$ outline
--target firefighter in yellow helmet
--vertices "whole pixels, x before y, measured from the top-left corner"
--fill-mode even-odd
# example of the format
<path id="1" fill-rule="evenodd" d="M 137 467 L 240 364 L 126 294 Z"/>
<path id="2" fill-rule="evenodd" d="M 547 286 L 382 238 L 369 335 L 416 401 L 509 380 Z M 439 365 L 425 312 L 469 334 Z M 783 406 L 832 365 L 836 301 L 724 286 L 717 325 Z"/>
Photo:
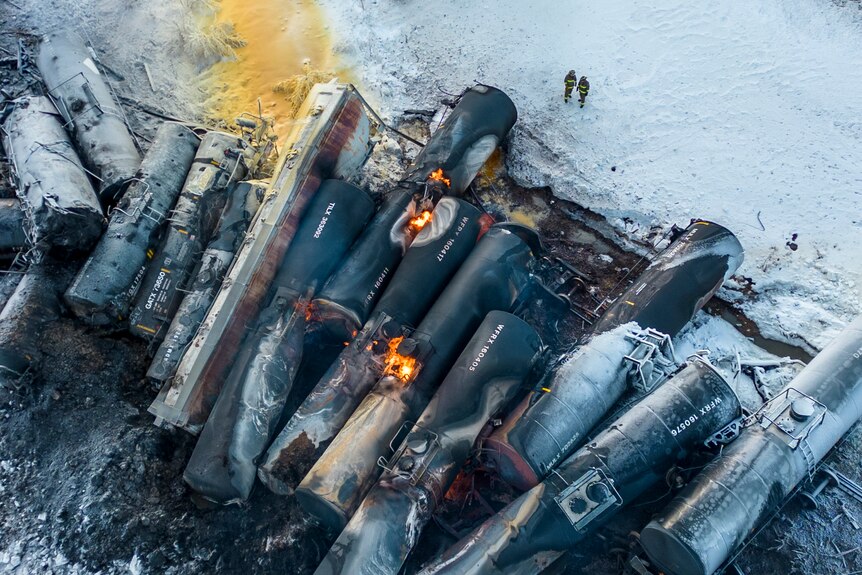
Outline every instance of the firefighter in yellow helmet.
<path id="1" fill-rule="evenodd" d="M 586 77 L 587 76 L 582 76 L 578 83 L 578 90 L 579 96 L 580 108 L 583 108 L 585 104 L 585 100 L 590 89 L 590 85 Z"/>
<path id="2" fill-rule="evenodd" d="M 568 103 L 571 98 L 572 93 L 575 87 L 577 78 L 576 74 L 574 70 L 570 70 L 565 77 L 564 84 L 565 88 L 564 93 L 564 102 Z"/>

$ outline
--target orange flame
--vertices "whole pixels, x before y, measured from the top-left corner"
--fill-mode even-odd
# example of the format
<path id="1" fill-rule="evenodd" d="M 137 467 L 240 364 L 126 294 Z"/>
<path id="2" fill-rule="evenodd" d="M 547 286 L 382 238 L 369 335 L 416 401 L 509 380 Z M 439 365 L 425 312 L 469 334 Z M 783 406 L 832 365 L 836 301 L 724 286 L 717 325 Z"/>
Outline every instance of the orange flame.
<path id="1" fill-rule="evenodd" d="M 430 211 L 424 210 L 418 217 L 412 218 L 409 222 L 410 227 L 417 231 L 423 229 L 426 224 L 431 220 L 432 216 Z"/>
<path id="2" fill-rule="evenodd" d="M 438 181 L 443 182 L 448 188 L 451 184 L 451 180 L 444 176 L 442 168 L 438 168 L 438 169 L 431 173 L 428 177 L 429 180 Z"/>
<path id="3" fill-rule="evenodd" d="M 397 349 L 404 337 L 402 336 L 391 339 L 388 345 L 388 351 L 386 355 L 385 364 L 383 375 L 392 375 L 404 382 L 409 381 L 415 369 L 416 359 L 408 356 L 403 356 L 397 353 Z"/>

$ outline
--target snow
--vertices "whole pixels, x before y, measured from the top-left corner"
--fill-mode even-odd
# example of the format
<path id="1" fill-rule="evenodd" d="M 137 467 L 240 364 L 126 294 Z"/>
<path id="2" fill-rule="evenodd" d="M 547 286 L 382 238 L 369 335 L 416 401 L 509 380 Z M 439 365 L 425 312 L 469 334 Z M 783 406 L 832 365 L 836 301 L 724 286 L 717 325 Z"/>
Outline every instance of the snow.
<path id="1" fill-rule="evenodd" d="M 338 40 L 336 48 L 353 68 L 359 87 L 378 109 L 393 117 L 406 108 L 434 108 L 441 98 L 479 80 L 503 88 L 517 104 L 521 116 L 513 133 L 508 161 L 511 174 L 525 186 L 551 186 L 557 196 L 568 198 L 604 215 L 620 234 L 642 239 L 655 225 L 686 224 L 693 217 L 711 219 L 732 229 L 746 249 L 746 260 L 738 275 L 753 280 L 755 298 L 722 290 L 723 296 L 736 301 L 769 337 L 820 349 L 861 309 L 860 286 L 862 279 L 862 90 L 862 22 L 852 4 L 842 8 L 826 0 L 760 0 L 693 3 L 680 0 L 608 0 L 604 2 L 533 0 L 440 1 L 426 4 L 417 0 L 321 0 Z M 592 86 L 585 109 L 562 102 L 563 77 L 570 68 L 589 77 Z"/>

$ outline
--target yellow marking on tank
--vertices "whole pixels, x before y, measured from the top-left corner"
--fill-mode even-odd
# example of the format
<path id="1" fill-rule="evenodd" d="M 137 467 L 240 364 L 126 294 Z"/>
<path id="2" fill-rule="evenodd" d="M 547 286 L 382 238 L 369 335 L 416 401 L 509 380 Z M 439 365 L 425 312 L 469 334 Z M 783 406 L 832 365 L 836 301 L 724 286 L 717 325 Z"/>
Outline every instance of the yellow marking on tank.
<path id="1" fill-rule="evenodd" d="M 136 324 L 138 325 L 134 326 L 145 331 L 149 333 L 154 334 L 156 333 L 156 330 L 152 328 L 145 326 L 141 324 Z"/>
<path id="2" fill-rule="evenodd" d="M 551 389 L 546 387 L 542 387 L 541 390 L 544 392 L 550 392 L 551 390 Z"/>
<path id="3" fill-rule="evenodd" d="M 178 229 L 177 231 L 182 234 L 188 235 L 189 232 L 186 230 L 182 229 Z"/>
<path id="4" fill-rule="evenodd" d="M 623 302 L 631 306 L 635 306 L 635 303 L 631 301 L 627 300 L 626 300 Z"/>
<path id="5" fill-rule="evenodd" d="M 161 271 L 167 274 L 169 274 L 172 272 L 166 268 L 161 268 Z"/>

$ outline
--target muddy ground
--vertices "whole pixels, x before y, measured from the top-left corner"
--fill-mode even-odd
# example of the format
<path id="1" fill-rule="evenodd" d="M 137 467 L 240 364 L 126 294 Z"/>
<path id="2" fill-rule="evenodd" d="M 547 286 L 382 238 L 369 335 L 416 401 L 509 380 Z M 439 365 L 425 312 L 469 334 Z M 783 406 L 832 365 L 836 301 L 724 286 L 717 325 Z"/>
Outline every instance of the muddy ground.
<path id="1" fill-rule="evenodd" d="M 65 314 L 40 336 L 41 369 L 24 388 L 0 390 L 0 573 L 131 573 L 202 574 L 311 573 L 330 544 L 325 534 L 313 526 L 291 498 L 276 497 L 259 487 L 246 505 L 214 509 L 198 509 L 180 477 L 196 440 L 185 432 L 155 428 L 146 409 L 157 393 L 143 377 L 147 366 L 146 345 L 124 333 L 109 333 L 84 327 Z M 553 197 L 549 190 L 525 190 L 506 178 L 504 153 L 491 161 L 476 182 L 475 197 L 490 212 L 541 227 L 549 250 L 586 274 L 596 293 L 578 295 L 585 304 L 626 285 L 644 263 L 642 256 L 624 252 L 592 229 L 603 227 L 587 209 Z M 832 489 L 825 491 L 820 508 L 809 512 L 793 500 L 741 554 L 738 564 L 745 574 L 862 574 L 862 505 Z M 437 523 L 430 525 L 408 570 L 435 554 L 515 494 L 479 469 L 458 483 Z M 557 573 L 612 575 L 626 572 L 631 536 L 671 494 L 663 485 L 642 499 L 650 503 L 628 509 L 612 524 L 550 569 Z M 6 0 L 0 0 L 0 85 L 11 97 L 29 88 L 8 59 L 17 57 L 17 34 L 39 31 Z M 861 482 L 862 428 L 859 424 L 828 460 L 840 471 Z M 121 94 L 130 99 L 146 86 L 128 59 L 105 52 L 101 59 L 115 71 L 114 80 Z M 551 330 L 546 324 L 545 340 L 561 349 L 579 336 L 585 322 L 570 314 Z M 158 118 L 133 106 L 129 108 L 133 127 L 146 141 Z M 193 118 L 186 101 L 150 97 L 162 113 Z M 82 260 L 62 257 L 53 263 L 58 276 L 69 276 Z M 713 313 L 735 317 L 727 305 L 716 304 Z M 405 127 L 421 132 L 417 119 L 409 118 Z M 0 195 L 11 195 L 4 172 Z"/>

